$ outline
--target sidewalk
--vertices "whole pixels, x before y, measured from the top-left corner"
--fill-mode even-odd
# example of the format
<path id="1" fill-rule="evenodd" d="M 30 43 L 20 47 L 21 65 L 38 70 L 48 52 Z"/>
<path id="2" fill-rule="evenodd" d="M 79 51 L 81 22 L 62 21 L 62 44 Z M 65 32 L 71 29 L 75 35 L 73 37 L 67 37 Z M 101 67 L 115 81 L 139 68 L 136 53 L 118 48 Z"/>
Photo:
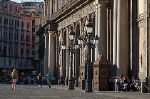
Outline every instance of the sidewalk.
<path id="1" fill-rule="evenodd" d="M 117 99 L 119 97 L 129 99 L 136 99 L 134 98 L 139 99 L 149 99 L 150 97 L 150 93 L 147 93 L 133 92 L 128 91 L 130 92 L 124 92 L 110 91 L 94 91 L 91 93 L 96 94 L 103 95 L 116 97 Z M 59 85 L 52 85 L 51 89 L 52 88 L 66 90 L 68 90 L 68 86 L 63 86 L 63 87 Z M 75 87 L 75 89 L 74 90 L 82 92 L 80 93 L 83 94 L 87 94 L 89 93 L 85 93 L 83 89 L 82 91 L 80 87 Z"/>

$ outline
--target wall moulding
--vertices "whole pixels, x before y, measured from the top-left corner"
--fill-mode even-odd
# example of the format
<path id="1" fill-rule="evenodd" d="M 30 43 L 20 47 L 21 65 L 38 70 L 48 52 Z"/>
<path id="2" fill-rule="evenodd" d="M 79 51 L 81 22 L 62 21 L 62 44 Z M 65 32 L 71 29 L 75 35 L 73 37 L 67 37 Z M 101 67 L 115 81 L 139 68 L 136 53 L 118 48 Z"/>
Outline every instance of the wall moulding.
<path id="1" fill-rule="evenodd" d="M 64 28 L 68 26 L 74 22 L 76 22 L 82 18 L 88 15 L 89 14 L 93 13 L 95 10 L 93 5 L 93 1 L 92 3 L 90 3 L 85 6 L 81 9 L 72 14 L 68 17 L 58 23 L 58 30 L 61 30 L 59 29 Z"/>

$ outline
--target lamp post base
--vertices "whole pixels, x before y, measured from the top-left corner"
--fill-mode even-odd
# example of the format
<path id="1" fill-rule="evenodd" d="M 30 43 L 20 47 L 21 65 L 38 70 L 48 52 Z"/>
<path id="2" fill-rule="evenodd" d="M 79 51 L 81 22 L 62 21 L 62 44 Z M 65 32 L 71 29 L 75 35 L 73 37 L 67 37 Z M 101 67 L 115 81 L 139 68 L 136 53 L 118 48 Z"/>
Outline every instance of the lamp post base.
<path id="1" fill-rule="evenodd" d="M 74 86 L 73 81 L 74 80 L 70 79 L 68 81 L 68 90 L 74 90 Z"/>
<path id="2" fill-rule="evenodd" d="M 85 93 L 89 93 L 94 91 L 91 89 L 85 89 Z"/>
<path id="3" fill-rule="evenodd" d="M 87 80 L 86 82 L 85 91 L 86 93 L 91 92 L 93 92 L 92 87 L 92 82 Z"/>

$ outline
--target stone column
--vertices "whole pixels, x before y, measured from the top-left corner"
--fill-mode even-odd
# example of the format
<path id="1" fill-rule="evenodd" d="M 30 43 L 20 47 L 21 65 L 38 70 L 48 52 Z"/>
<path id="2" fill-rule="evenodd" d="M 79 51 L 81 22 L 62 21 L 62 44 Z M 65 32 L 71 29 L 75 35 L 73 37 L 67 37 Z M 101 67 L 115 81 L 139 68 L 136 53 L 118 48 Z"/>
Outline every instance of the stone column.
<path id="1" fill-rule="evenodd" d="M 55 35 L 54 37 L 55 31 L 49 31 L 49 49 L 48 53 L 49 51 L 48 56 L 48 72 L 50 72 L 53 76 L 54 74 L 55 60 Z"/>
<path id="2" fill-rule="evenodd" d="M 129 41 L 128 24 L 128 1 L 126 0 L 118 0 L 117 19 L 117 76 L 121 75 L 119 74 L 124 74 L 127 78 L 128 74 L 127 76 L 128 72 L 128 64 L 129 66 L 128 61 L 129 57 L 128 56 L 129 52 L 128 54 L 129 50 L 128 45 L 129 42 L 127 41 Z"/>
<path id="3" fill-rule="evenodd" d="M 117 59 L 116 61 L 117 55 L 117 4 L 118 0 L 114 0 L 113 5 L 113 46 L 112 44 L 113 48 L 113 62 L 112 60 L 113 64 L 113 65 L 111 69 L 111 75 L 112 89 L 116 91 L 118 91 L 117 87 L 118 88 L 117 82 L 116 82 L 118 78 L 116 77 L 117 75 L 116 70 L 117 69 L 116 66 Z"/>
<path id="4" fill-rule="evenodd" d="M 99 37 L 98 28 L 98 8 L 100 7 L 96 6 L 95 9 L 95 35 L 98 35 Z M 98 45 L 95 45 L 95 62 L 97 60 L 99 56 L 98 49 Z"/>
<path id="5" fill-rule="evenodd" d="M 96 0 L 95 4 L 97 8 L 96 9 L 96 18 L 95 19 L 97 20 L 95 24 L 96 24 L 98 36 L 100 37 L 99 42 L 98 49 L 100 54 L 104 54 L 103 55 L 107 60 L 107 7 L 108 1 L 107 0 L 105 1 L 100 1 Z"/>
<path id="6" fill-rule="evenodd" d="M 60 75 L 59 76 L 63 75 L 62 74 L 62 62 L 63 64 L 62 59 L 62 55 L 63 49 L 61 48 L 59 57 L 60 65 L 59 69 L 60 71 Z M 62 31 L 60 31 L 60 35 L 59 40 L 62 44 L 62 38 L 63 40 L 62 35 Z"/>
<path id="7" fill-rule="evenodd" d="M 69 68 L 70 64 L 69 65 L 70 61 L 70 58 L 69 51 L 66 51 L 66 81 L 65 79 L 66 83 L 64 84 L 68 85 L 69 72 Z M 68 48 L 69 43 L 68 45 L 69 41 L 68 43 L 69 39 L 68 36 L 69 38 L 69 27 L 66 27 L 66 45 L 67 47 L 65 48 Z"/>
<path id="8" fill-rule="evenodd" d="M 117 50 L 116 52 L 117 46 L 117 36 L 116 38 L 117 34 L 117 4 L 118 0 L 114 0 L 114 4 L 113 15 L 113 65 L 116 65 L 116 60 Z"/>
<path id="9" fill-rule="evenodd" d="M 45 52 L 44 52 L 44 77 L 46 75 L 46 73 L 48 73 L 48 50 L 49 50 L 49 34 L 47 33 L 45 34 Z M 47 32 L 47 31 L 46 31 Z"/>

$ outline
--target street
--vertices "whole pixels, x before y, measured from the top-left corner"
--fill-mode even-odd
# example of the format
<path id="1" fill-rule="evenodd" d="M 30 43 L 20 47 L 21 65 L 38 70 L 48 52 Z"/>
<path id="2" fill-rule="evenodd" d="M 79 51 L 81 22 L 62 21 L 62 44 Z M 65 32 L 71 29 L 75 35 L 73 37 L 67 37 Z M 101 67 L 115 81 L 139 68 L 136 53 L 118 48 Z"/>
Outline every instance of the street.
<path id="1" fill-rule="evenodd" d="M 0 99 L 136 99 L 149 99 L 150 95 L 149 93 L 144 94 L 135 92 L 114 92 L 107 91 L 109 92 L 103 91 L 95 91 L 91 93 L 85 93 L 78 88 L 77 88 L 74 90 L 67 90 L 67 86 L 62 87 L 58 85 L 53 85 L 52 88 L 47 88 L 49 87 L 45 85 L 41 88 L 37 85 L 17 85 L 17 89 L 16 90 L 12 90 L 11 88 L 11 84 L 0 84 L 0 90 L 1 88 L 0 95 Z"/>

